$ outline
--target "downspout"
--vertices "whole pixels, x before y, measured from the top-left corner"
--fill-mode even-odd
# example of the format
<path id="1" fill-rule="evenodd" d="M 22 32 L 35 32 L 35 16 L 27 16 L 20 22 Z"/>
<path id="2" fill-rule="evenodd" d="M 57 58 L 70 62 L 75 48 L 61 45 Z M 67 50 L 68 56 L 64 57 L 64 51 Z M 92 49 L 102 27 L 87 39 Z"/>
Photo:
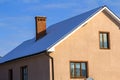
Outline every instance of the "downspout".
<path id="1" fill-rule="evenodd" d="M 54 80 L 54 61 L 53 57 L 52 57 L 48 54 L 51 52 L 47 52 L 45 53 L 51 60 L 52 65 L 51 63 L 52 71 L 52 80 Z"/>

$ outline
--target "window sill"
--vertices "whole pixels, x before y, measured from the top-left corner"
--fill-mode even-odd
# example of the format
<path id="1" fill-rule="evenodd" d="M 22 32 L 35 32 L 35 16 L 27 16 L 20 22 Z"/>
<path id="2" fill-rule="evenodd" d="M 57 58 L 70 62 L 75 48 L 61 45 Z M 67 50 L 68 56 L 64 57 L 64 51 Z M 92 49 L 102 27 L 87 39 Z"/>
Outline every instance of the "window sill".
<path id="1" fill-rule="evenodd" d="M 86 77 L 71 77 L 71 79 L 86 79 Z"/>
<path id="2" fill-rule="evenodd" d="M 110 48 L 100 48 L 100 50 L 110 50 Z"/>

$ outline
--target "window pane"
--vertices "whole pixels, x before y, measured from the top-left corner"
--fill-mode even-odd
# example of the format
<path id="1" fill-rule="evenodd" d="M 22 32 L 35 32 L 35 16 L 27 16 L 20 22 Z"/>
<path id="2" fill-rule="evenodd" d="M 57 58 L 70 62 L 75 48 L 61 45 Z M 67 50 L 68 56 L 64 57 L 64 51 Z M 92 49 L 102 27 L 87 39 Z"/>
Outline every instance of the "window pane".
<path id="1" fill-rule="evenodd" d="M 70 63 L 70 69 L 71 75 L 69 75 L 73 78 L 78 78 L 87 77 L 87 63 L 85 62 L 74 62 Z"/>
<path id="2" fill-rule="evenodd" d="M 109 42 L 108 38 L 109 36 L 107 32 L 100 32 L 100 48 L 109 48 Z"/>
<path id="3" fill-rule="evenodd" d="M 24 70 L 24 80 L 28 80 L 27 77 L 28 77 L 27 74 L 28 76 L 27 71 L 27 67 L 25 67 Z"/>
<path id="4" fill-rule="evenodd" d="M 70 63 L 71 73 L 71 77 L 74 77 L 74 72 L 75 74 L 74 69 L 74 63 Z"/>
<path id="5" fill-rule="evenodd" d="M 86 77 L 87 76 L 86 71 L 86 63 L 81 63 L 82 69 L 82 76 Z"/>
<path id="6" fill-rule="evenodd" d="M 104 33 L 103 35 L 104 39 L 104 48 L 108 48 L 108 38 L 106 37 L 108 37 L 107 34 L 108 33 Z"/>
<path id="7" fill-rule="evenodd" d="M 100 48 L 103 48 L 103 44 L 102 33 L 100 33 Z"/>
<path id="8" fill-rule="evenodd" d="M 28 71 L 27 67 L 23 67 L 21 68 L 22 70 L 22 74 L 21 72 L 22 78 L 22 80 L 28 80 Z"/>
<path id="9" fill-rule="evenodd" d="M 76 70 L 75 68 L 76 72 L 76 77 L 80 77 L 80 63 L 76 63 Z"/>

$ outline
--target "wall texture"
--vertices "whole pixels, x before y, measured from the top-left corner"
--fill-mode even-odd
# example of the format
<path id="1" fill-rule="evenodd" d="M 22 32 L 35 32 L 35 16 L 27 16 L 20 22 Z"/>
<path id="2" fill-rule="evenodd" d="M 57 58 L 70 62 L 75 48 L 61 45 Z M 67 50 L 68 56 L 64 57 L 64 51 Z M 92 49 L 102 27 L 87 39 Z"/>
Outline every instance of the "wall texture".
<path id="1" fill-rule="evenodd" d="M 13 69 L 13 80 L 18 80 L 22 79 L 20 77 L 20 67 L 25 66 L 27 65 L 28 67 L 28 80 L 50 80 L 50 76 L 49 72 L 50 74 L 49 70 L 50 72 L 49 67 L 49 57 L 43 54 L 39 54 L 41 55 L 32 56 L 32 57 L 25 58 L 10 62 L 0 65 L 0 80 L 9 80 L 8 77 L 8 71 L 9 69 Z"/>
<path id="2" fill-rule="evenodd" d="M 90 21 L 84 26 L 80 29 L 78 30 L 68 38 L 61 43 L 55 48 L 55 52 L 50 54 L 54 59 L 54 60 L 55 80 L 85 80 L 83 79 L 71 79 L 70 76 L 70 61 L 88 61 L 88 76 L 94 78 L 94 80 L 118 80 L 120 76 L 120 55 L 120 30 L 118 26 L 120 26 L 104 11 L 100 13 Z M 111 33 L 110 34 L 110 49 L 100 49 L 99 46 L 99 31 L 103 31 Z"/>

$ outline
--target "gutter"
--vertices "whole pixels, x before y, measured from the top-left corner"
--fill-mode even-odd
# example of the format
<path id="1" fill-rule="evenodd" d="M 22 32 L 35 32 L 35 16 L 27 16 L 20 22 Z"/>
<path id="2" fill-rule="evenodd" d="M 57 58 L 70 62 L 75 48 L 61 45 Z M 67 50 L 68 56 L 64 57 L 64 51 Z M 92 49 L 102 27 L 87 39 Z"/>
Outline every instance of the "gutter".
<path id="1" fill-rule="evenodd" d="M 54 80 L 54 61 L 53 57 L 52 57 L 48 54 L 51 52 L 47 52 L 45 53 L 47 57 L 48 56 L 51 60 L 52 65 L 51 63 L 52 72 L 52 80 Z"/>

